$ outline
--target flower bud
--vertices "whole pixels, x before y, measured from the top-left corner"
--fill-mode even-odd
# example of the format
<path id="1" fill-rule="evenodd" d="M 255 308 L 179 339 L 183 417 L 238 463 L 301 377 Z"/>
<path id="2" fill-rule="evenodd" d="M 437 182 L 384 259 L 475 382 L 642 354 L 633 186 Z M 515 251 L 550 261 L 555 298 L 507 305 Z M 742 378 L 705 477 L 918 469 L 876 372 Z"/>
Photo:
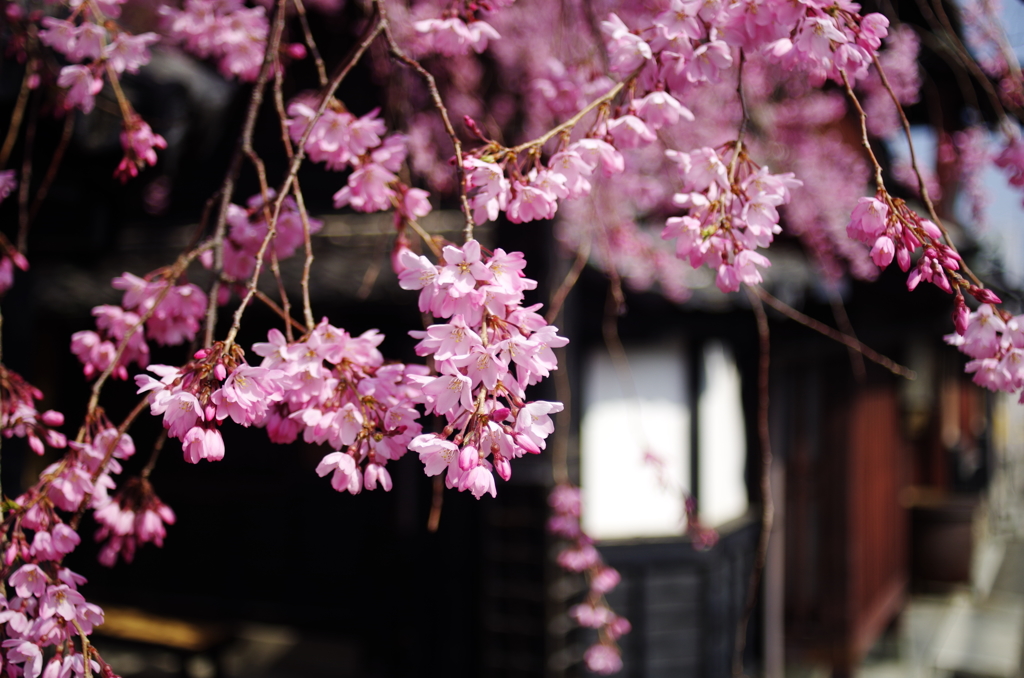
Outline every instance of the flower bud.
<path id="1" fill-rule="evenodd" d="M 206 358 L 210 354 L 210 349 L 206 348 L 197 350 L 193 357 L 197 360 L 201 360 Z"/>
<path id="2" fill-rule="evenodd" d="M 511 468 L 509 460 L 499 455 L 495 455 L 494 466 L 498 474 L 503 480 L 508 481 L 511 476 Z"/>
<path id="3" fill-rule="evenodd" d="M 504 421 L 509 417 L 511 413 L 510 409 L 506 407 L 495 409 L 495 410 L 491 412 L 490 417 L 492 421 L 496 422 L 500 422 Z"/>
<path id="4" fill-rule="evenodd" d="M 48 410 L 41 414 L 41 418 L 44 424 L 54 427 L 63 425 L 64 421 L 64 415 L 58 411 L 52 410 Z"/>
<path id="5" fill-rule="evenodd" d="M 214 369 L 214 374 L 215 378 L 219 381 L 223 381 L 226 379 L 227 375 L 226 369 L 223 363 L 217 363 Z"/>
<path id="6" fill-rule="evenodd" d="M 980 303 L 997 304 L 1001 303 L 1001 299 L 990 290 L 988 289 L 977 287 L 972 287 L 968 290 Z"/>
<path id="7" fill-rule="evenodd" d="M 304 59 L 307 55 L 306 47 L 301 43 L 291 43 L 286 46 L 284 50 L 285 52 L 290 58 L 298 60 Z"/>
<path id="8" fill-rule="evenodd" d="M 957 293 L 955 301 L 955 308 L 953 314 L 953 318 L 956 331 L 961 336 L 965 334 L 968 325 L 969 315 L 969 311 L 961 294 Z"/>
<path id="9" fill-rule="evenodd" d="M 464 471 L 468 471 L 477 466 L 479 462 L 479 453 L 475 447 L 466 445 L 468 446 L 462 448 L 459 454 L 459 468 Z"/>

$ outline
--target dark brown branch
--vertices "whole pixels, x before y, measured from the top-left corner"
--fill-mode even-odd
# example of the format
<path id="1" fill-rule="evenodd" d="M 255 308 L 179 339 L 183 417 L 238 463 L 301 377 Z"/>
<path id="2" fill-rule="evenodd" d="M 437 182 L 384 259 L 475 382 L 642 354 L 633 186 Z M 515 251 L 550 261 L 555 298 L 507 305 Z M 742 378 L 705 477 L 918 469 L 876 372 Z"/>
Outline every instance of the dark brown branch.
<path id="1" fill-rule="evenodd" d="M 71 139 L 74 128 L 75 114 L 72 110 L 65 114 L 65 119 L 61 137 L 42 182 L 36 192 L 29 214 L 29 225 L 34 221 L 56 177 Z M 26 243 L 19 232 L 18 248 L 23 254 L 26 250 Z"/>
<path id="2" fill-rule="evenodd" d="M 373 0 L 381 17 L 390 54 L 414 70 L 427 85 L 434 106 L 440 114 L 446 131 L 454 147 L 457 174 L 459 185 L 459 194 L 461 207 L 465 217 L 464 238 L 467 242 L 472 239 L 475 223 L 468 200 L 465 170 L 461 142 L 452 124 L 446 107 L 443 102 L 434 77 L 416 60 L 405 54 L 391 33 L 383 0 Z"/>
<path id="3" fill-rule="evenodd" d="M 547 324 L 553 324 L 559 313 L 568 295 L 572 290 L 588 261 L 591 247 L 591 243 L 589 239 L 578 249 L 576 258 L 572 267 L 557 290 L 552 294 L 546 319 Z"/>
<path id="4" fill-rule="evenodd" d="M 895 362 L 887 357 L 875 351 L 855 338 L 840 332 L 819 321 L 812 318 L 795 309 L 773 296 L 761 287 L 751 287 L 762 301 L 789 318 L 809 328 L 860 353 L 866 358 L 885 368 L 894 374 L 910 380 L 916 379 L 916 373 L 912 370 Z"/>
<path id="5" fill-rule="evenodd" d="M 225 345 L 230 346 L 237 335 L 245 309 L 255 294 L 260 270 L 268 244 L 276 234 L 276 226 L 284 199 L 291 190 L 300 166 L 305 156 L 305 146 L 313 130 L 329 105 L 338 87 L 376 38 L 384 31 L 386 25 L 384 16 L 379 15 L 367 31 L 364 37 L 332 78 L 322 95 L 317 109 L 298 142 L 287 173 L 277 193 L 273 206 L 272 220 L 268 224 L 268 232 L 256 256 L 256 267 L 245 296 L 235 312 L 232 325 L 225 339 Z"/>
<path id="6" fill-rule="evenodd" d="M 0 149 L 0 170 L 5 167 L 16 142 L 31 91 L 29 87 L 29 80 L 34 71 L 35 60 L 33 59 L 26 64 L 24 73 L 16 102 L 11 117 L 7 133 L 3 145 Z"/>
<path id="7" fill-rule="evenodd" d="M 748 587 L 745 607 L 737 632 L 733 665 L 733 676 L 739 677 L 744 675 L 743 656 L 746 644 L 747 629 L 757 601 L 757 597 L 767 556 L 769 542 L 774 519 L 774 506 L 771 488 L 771 472 L 772 456 L 770 440 L 769 418 L 770 331 L 767 317 L 758 294 L 758 289 L 747 286 L 746 290 L 756 319 L 759 344 L 757 427 L 761 457 L 760 478 L 761 500 L 761 527 Z"/>

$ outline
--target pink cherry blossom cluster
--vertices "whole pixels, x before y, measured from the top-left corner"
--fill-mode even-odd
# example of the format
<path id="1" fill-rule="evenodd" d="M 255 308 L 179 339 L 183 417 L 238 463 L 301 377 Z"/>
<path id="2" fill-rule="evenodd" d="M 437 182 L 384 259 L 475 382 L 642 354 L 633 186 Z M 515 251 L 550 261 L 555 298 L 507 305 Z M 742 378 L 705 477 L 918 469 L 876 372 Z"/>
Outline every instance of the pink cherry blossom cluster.
<path id="1" fill-rule="evenodd" d="M 871 256 L 877 267 L 884 269 L 895 259 L 903 272 L 910 270 L 912 263 L 911 255 L 919 249 L 924 250 L 908 277 L 907 288 L 913 291 L 921 281 L 931 282 L 947 293 L 953 293 L 953 285 L 965 287 L 983 303 L 998 301 L 991 292 L 966 283 L 956 272 L 960 269 L 960 255 L 944 242 L 940 228 L 931 221 L 920 217 L 900 199 L 895 199 L 880 190 L 874 198 L 862 197 L 853 212 L 846 231 L 850 237 L 872 247 Z"/>
<path id="2" fill-rule="evenodd" d="M 157 161 L 157 155 L 155 149 L 164 149 L 168 146 L 166 140 L 160 135 L 154 133 L 149 125 L 136 114 L 123 121 L 124 126 L 120 136 L 121 144 L 125 154 L 115 171 L 115 176 L 124 182 L 138 175 L 139 171 L 147 166 L 154 166 Z"/>
<path id="3" fill-rule="evenodd" d="M 770 261 L 755 250 L 768 246 L 780 231 L 778 207 L 790 201 L 790 190 L 802 184 L 792 173 L 773 175 L 749 159 L 737 142 L 730 142 L 716 149 L 706 147 L 687 153 L 669 150 L 667 155 L 677 162 L 683 181 L 683 191 L 674 196 L 673 203 L 688 210 L 686 216 L 669 218 L 662 233 L 663 239 L 676 239 L 676 257 L 687 259 L 694 269 L 705 264 L 716 271 L 716 285 L 724 292 L 736 291 L 741 283 L 756 284 L 763 280 L 758 267 L 770 267 Z"/>
<path id="4" fill-rule="evenodd" d="M 103 418 L 94 428 L 93 433 L 82 442 L 69 442 L 70 451 L 65 457 L 52 464 L 44 470 L 42 477 L 49 480 L 44 489 L 47 499 L 58 508 L 71 512 L 78 511 L 88 499 L 88 508 L 97 509 L 104 507 L 109 501 L 109 491 L 117 486 L 111 475 L 121 473 L 122 469 L 119 460 L 126 460 L 135 454 L 134 442 L 128 434 L 121 434 Z M 31 499 L 34 492 L 30 491 L 27 496 Z"/>
<path id="5" fill-rule="evenodd" d="M 220 71 L 227 78 L 236 77 L 244 82 L 256 80 L 264 58 L 269 27 L 265 7 L 246 7 L 243 0 L 185 0 L 182 9 L 163 4 L 159 9 L 165 20 L 164 33 L 171 42 L 183 44 L 186 49 L 201 58 L 212 58 L 216 60 Z"/>
<path id="6" fill-rule="evenodd" d="M 37 454 L 42 455 L 45 450 L 44 443 L 56 449 L 64 448 L 67 443 L 66 437 L 54 428 L 64 424 L 64 415 L 54 409 L 39 413 L 34 402 L 43 398 L 43 393 L 37 388 L 28 383 L 18 374 L 0 364 L 0 434 L 9 439 L 13 437 L 26 438 L 31 449 Z"/>
<path id="7" fill-rule="evenodd" d="M 479 18 L 480 11 L 492 11 L 506 5 L 511 4 L 511 0 L 459 0 L 449 4 L 442 14 L 442 18 L 427 18 L 416 21 L 411 25 L 414 31 L 413 50 L 420 56 L 439 54 L 446 56 L 465 55 L 471 50 L 477 53 L 485 51 L 490 40 L 499 40 L 501 36 L 490 24 Z"/>
<path id="8" fill-rule="evenodd" d="M 268 232 L 266 216 L 270 206 L 264 203 L 262 196 L 258 194 L 249 198 L 246 208 L 230 203 L 227 214 L 228 232 L 224 242 L 223 261 L 225 274 L 239 281 L 247 281 L 255 271 L 256 257 Z M 302 215 L 294 198 L 289 195 L 282 202 L 274 237 L 270 244 L 279 261 L 289 258 L 304 244 L 305 236 Z M 306 216 L 310 236 L 322 230 L 324 221 Z M 214 259 L 212 251 L 206 251 L 200 259 L 205 267 L 213 269 Z M 272 203 L 274 197 L 272 191 L 267 200 Z M 217 300 L 223 303 L 227 303 L 227 296 Z"/>
<path id="9" fill-rule="evenodd" d="M 553 350 L 569 342 L 535 312 L 540 306 L 521 307 L 524 290 L 534 289 L 537 283 L 523 276 L 525 261 L 522 253 L 507 253 L 499 248 L 484 262 L 479 242 L 470 239 L 463 247 L 445 246 L 440 264 L 406 250 L 398 254 L 400 286 L 409 290 L 420 290 L 419 310 L 452 321 L 409 333 L 420 340 L 416 347 L 417 356 L 432 356 L 438 376 L 415 377 L 421 391 L 417 396 L 429 412 L 445 417 L 447 423 L 440 435 L 431 433 L 420 435 L 408 447 L 419 454 L 428 476 L 444 473 L 447 487 L 471 492 L 478 499 L 484 494 L 497 495 L 493 471 L 506 481 L 511 475 L 511 461 L 527 453 L 540 453 L 554 427 L 549 415 L 562 411 L 562 403 L 543 401 L 525 402 L 525 387 L 538 382 L 558 366 Z"/>
<path id="10" fill-rule="evenodd" d="M 133 363 L 145 368 L 150 360 L 147 338 L 163 345 L 177 345 L 194 338 L 206 309 L 206 296 L 199 287 L 190 283 L 175 285 L 160 276 L 159 272 L 150 279 L 145 279 L 126 272 L 121 276 L 112 280 L 112 286 L 125 292 L 120 306 L 104 305 L 95 307 L 92 312 L 96 319 L 97 331 L 83 330 L 72 335 L 71 350 L 84 365 L 83 371 L 87 379 L 100 374 L 113 364 L 119 348 L 124 343 L 122 352 L 111 374 L 115 378 L 124 380 L 128 378 L 128 366 Z M 145 334 L 139 327 L 142 317 L 153 311 L 145 323 Z"/>
<path id="11" fill-rule="evenodd" d="M 557 485 L 548 497 L 553 514 L 548 522 L 548 531 L 569 543 L 558 555 L 557 562 L 563 568 L 574 573 L 585 573 L 589 585 L 585 601 L 570 609 L 569 614 L 581 627 L 597 629 L 599 640 L 584 653 L 584 662 L 590 671 L 604 675 L 616 673 L 622 669 L 621 651 L 615 641 L 632 629 L 628 620 L 615 614 L 608 606 L 604 596 L 619 584 L 621 577 L 618 572 L 604 563 L 591 538 L 584 533 L 580 525 L 581 501 L 579 488 L 568 485 Z"/>
<path id="12" fill-rule="evenodd" d="M 138 477 L 127 480 L 118 492 L 95 510 L 94 517 L 100 527 L 95 536 L 97 542 L 105 542 L 99 554 L 99 561 L 110 568 L 116 563 L 119 556 L 126 562 L 131 562 L 138 547 L 147 543 L 162 547 L 166 532 L 165 525 L 175 523 L 175 513 L 157 497 L 148 479 Z"/>
<path id="13" fill-rule="evenodd" d="M 976 384 L 993 391 L 1016 393 L 1024 387 L 1024 315 L 1012 316 L 990 304 L 982 304 L 977 311 L 969 312 L 961 301 L 957 306 L 957 332 L 946 337 L 947 343 L 957 346 L 959 350 L 973 359 L 966 364 L 966 372 L 974 374 L 973 380 Z M 1024 404 L 1024 392 L 1020 401 Z"/>
<path id="14" fill-rule="evenodd" d="M 9 676 L 67 678 L 86 675 L 75 635 L 88 634 L 103 621 L 103 612 L 98 606 L 87 602 L 77 588 L 86 580 L 62 565 L 63 558 L 79 545 L 81 538 L 61 517 L 58 510 L 76 513 L 86 507 L 100 508 L 110 501 L 106 490 L 115 486 L 109 475 L 122 471 L 117 459 L 125 459 L 135 452 L 130 436 L 117 432 L 102 415 L 94 421 L 84 442 L 69 444 L 70 449 L 64 458 L 44 469 L 37 484 L 13 501 L 0 528 L 0 540 L 4 545 L 0 575 L 14 590 L 15 598 L 0 597 L 0 623 L 4 624 L 6 638 L 2 644 L 2 654 Z M 94 647 L 90 658 L 93 675 L 114 676 Z"/>
<path id="15" fill-rule="evenodd" d="M 40 41 L 65 57 L 72 64 L 62 67 L 58 79 L 58 85 L 66 89 L 64 103 L 67 109 L 77 108 L 88 114 L 93 108 L 95 96 L 102 88 L 108 65 L 115 74 L 135 73 L 152 58 L 148 47 L 160 39 L 156 33 L 131 34 L 119 28 L 115 22 L 106 22 L 106 17 L 96 15 L 92 8 L 97 5 L 82 3 L 80 11 L 75 13 L 80 21 L 65 20 L 50 16 L 43 17 L 41 23 L 44 28 L 38 32 Z M 89 65 L 80 65 L 88 59 Z M 110 3 L 119 10 L 120 5 Z"/>
<path id="16" fill-rule="evenodd" d="M 644 77 L 661 79 L 678 93 L 697 83 L 719 81 L 722 72 L 734 64 L 733 48 L 740 48 L 749 54 L 761 53 L 784 69 L 805 72 L 819 85 L 829 78 L 841 84 L 843 71 L 853 80 L 864 76 L 887 31 L 888 20 L 880 14 L 858 15 L 859 6 L 853 3 L 838 6 L 820 0 L 799 4 L 757 1 L 730 3 L 707 3 L 696 0 L 671 0 L 669 7 L 657 16 L 643 20 L 639 30 L 631 30 L 619 16 L 612 14 L 602 24 L 612 72 L 627 74 L 641 68 L 655 67 Z"/>
<path id="17" fill-rule="evenodd" d="M 217 461 L 224 457 L 225 447 L 219 428 L 223 420 L 229 417 L 243 426 L 262 423 L 271 404 L 281 397 L 281 386 L 276 382 L 277 373 L 266 368 L 249 366 L 245 361 L 242 349 L 236 345 L 227 347 L 221 342 L 215 342 L 213 346 L 196 352 L 193 360 L 180 368 L 164 365 L 150 365 L 148 370 L 159 376 L 159 381 L 146 374 L 135 375 L 139 393 L 148 392 L 151 414 L 162 417 L 168 436 L 181 441 L 185 460 L 196 464 L 202 459 Z"/>
<path id="18" fill-rule="evenodd" d="M 384 211 L 396 207 L 400 214 L 409 219 L 425 216 L 431 209 L 426 190 L 406 187 L 397 176 L 407 156 L 407 136 L 397 133 L 385 137 L 387 130 L 377 108 L 358 118 L 348 112 L 340 102 L 334 99 L 313 127 L 305 146 L 306 153 L 314 162 L 324 162 L 329 170 L 342 171 L 350 166 L 355 169 L 348 177 L 347 184 L 334 195 L 335 208 L 349 206 L 360 212 Z M 310 97 L 299 97 L 288 106 L 288 129 L 293 142 L 298 143 L 314 119 L 318 101 Z"/>
<path id="19" fill-rule="evenodd" d="M 393 486 L 386 464 L 404 456 L 411 441 L 421 432 L 415 396 L 419 388 L 417 379 L 424 378 L 428 370 L 423 366 L 386 363 L 377 347 L 385 337 L 374 329 L 355 337 L 324 320 L 304 339 L 290 344 L 278 330 L 270 330 L 268 342 L 254 344 L 253 351 L 264 358 L 260 369 L 274 375 L 274 381 L 280 390 L 257 425 L 265 426 L 271 441 L 284 444 L 293 442 L 300 432 L 307 443 L 327 444 L 336 451 L 326 455 L 315 469 L 321 477 L 330 474 L 332 487 L 337 491 L 355 494 L 380 487 L 388 492 Z"/>
<path id="20" fill-rule="evenodd" d="M 599 168 L 605 177 L 624 171 L 623 157 L 612 144 L 598 138 L 585 138 L 566 147 L 551 157 L 547 167 L 535 167 L 524 174 L 512 163 L 505 163 L 513 177 L 510 181 L 505 175 L 506 167 L 485 159 L 491 147 L 485 147 L 479 151 L 482 157 L 469 156 L 465 158 L 466 179 L 474 220 L 479 223 L 497 219 L 499 212 L 504 211 L 508 219 L 514 223 L 553 218 L 558 208 L 558 199 L 583 197 L 591 192 L 590 176 Z M 620 141 L 625 134 L 634 134 L 631 128 L 625 125 L 619 135 Z M 648 132 L 644 139 L 653 140 L 653 134 Z"/>

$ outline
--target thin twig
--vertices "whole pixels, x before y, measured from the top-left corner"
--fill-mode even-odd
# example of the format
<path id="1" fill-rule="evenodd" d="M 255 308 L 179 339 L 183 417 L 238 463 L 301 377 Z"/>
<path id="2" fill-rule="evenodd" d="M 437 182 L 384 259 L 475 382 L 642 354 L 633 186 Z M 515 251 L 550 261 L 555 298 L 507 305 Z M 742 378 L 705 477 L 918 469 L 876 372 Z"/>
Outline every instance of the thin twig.
<path id="1" fill-rule="evenodd" d="M 442 258 L 442 251 L 434 240 L 422 227 L 416 220 L 410 219 L 406 219 L 405 222 L 421 239 L 424 243 L 439 260 Z"/>
<path id="2" fill-rule="evenodd" d="M 434 478 L 433 485 L 431 509 L 428 518 L 427 528 L 429 532 L 436 533 L 439 527 L 439 523 L 443 506 L 444 490 L 444 486 L 440 474 Z"/>
<path id="3" fill-rule="evenodd" d="M 140 473 L 140 477 L 144 479 L 148 479 L 154 469 L 161 451 L 168 437 L 166 430 L 163 430 L 155 442 L 149 459 L 146 465 Z"/>
<path id="4" fill-rule="evenodd" d="M 454 149 L 461 207 L 465 217 L 464 238 L 466 242 L 472 239 L 475 222 L 468 199 L 465 171 L 461 142 L 450 120 L 447 109 L 443 102 L 434 77 L 416 60 L 405 54 L 391 33 L 383 0 L 374 0 L 378 12 L 382 19 L 385 37 L 387 41 L 390 54 L 414 70 L 427 85 L 434 106 L 440 114 L 446 131 L 453 145 Z"/>
<path id="5" fill-rule="evenodd" d="M 885 191 L 884 182 L 882 176 L 882 168 L 874 152 L 868 136 L 867 123 L 867 116 L 858 98 L 853 90 L 845 70 L 840 70 L 846 94 L 854 105 L 858 113 L 860 119 L 861 137 L 861 143 L 870 157 L 874 170 L 874 175 L 877 191 Z"/>
<path id="6" fill-rule="evenodd" d="M 566 299 L 578 280 L 589 258 L 591 247 L 591 240 L 588 239 L 577 251 L 577 255 L 573 265 L 566 275 L 560 286 L 551 296 L 546 321 L 549 325 L 553 323 L 560 312 Z"/>
<path id="7" fill-rule="evenodd" d="M 90 645 L 87 635 L 86 635 L 78 622 L 73 618 L 71 622 L 79 634 L 82 648 L 83 662 L 85 678 L 92 678 L 91 658 Z"/>
<path id="8" fill-rule="evenodd" d="M 911 164 L 918 182 L 919 191 L 928 211 L 929 217 L 941 231 L 947 245 L 955 251 L 956 248 L 945 226 L 936 211 L 928 191 L 927 184 L 924 179 L 917 160 L 909 122 L 898 98 L 890 84 L 883 68 L 877 56 L 873 56 L 873 62 L 878 72 L 881 82 L 888 93 L 899 115 L 909 149 Z M 966 262 L 961 259 L 960 264 L 962 269 L 978 287 L 985 287 L 979 278 L 971 271 Z"/>
<path id="9" fill-rule="evenodd" d="M 29 80 L 34 71 L 35 59 L 27 62 L 15 106 L 12 112 L 7 134 L 0 152 L 0 170 L 5 167 L 16 142 L 27 104 L 31 91 L 29 87 Z"/>
<path id="10" fill-rule="evenodd" d="M 65 119 L 61 137 L 42 181 L 35 194 L 29 214 L 29 225 L 34 221 L 56 177 L 71 139 L 74 128 L 75 112 L 71 110 L 65 114 Z M 18 248 L 24 255 L 27 244 L 19 231 Z"/>
<path id="11" fill-rule="evenodd" d="M 34 147 L 39 116 L 39 110 L 41 102 L 41 96 L 32 97 L 28 121 L 26 127 L 22 153 L 22 161 L 21 174 L 18 187 L 19 219 L 18 242 L 27 242 L 27 237 L 29 226 L 29 199 L 32 176 Z"/>
<path id="12" fill-rule="evenodd" d="M 95 485 L 100 476 L 104 473 L 120 442 L 128 429 L 137 417 L 149 404 L 149 394 L 146 394 L 136 405 L 133 409 L 117 428 L 117 435 L 108 446 L 103 459 L 94 472 L 91 478 L 91 484 Z M 77 528 L 88 506 L 93 493 L 88 491 L 79 503 L 77 511 L 68 523 L 73 530 Z"/>
<path id="13" fill-rule="evenodd" d="M 284 317 L 290 319 L 291 315 L 291 305 L 289 299 L 282 277 L 276 250 L 271 249 L 271 263 L 270 268 L 277 284 L 279 296 L 281 300 L 281 310 Z M 286 322 L 285 329 L 286 340 L 290 343 L 294 340 L 291 323 Z"/>
<path id="14" fill-rule="evenodd" d="M 212 244 L 214 249 L 214 272 L 217 276 L 224 270 L 223 250 L 227 224 L 227 213 L 233 196 L 235 184 L 242 165 L 242 159 L 252 148 L 251 143 L 258 112 L 262 104 L 265 88 L 279 52 L 281 33 L 279 29 L 283 21 L 284 0 L 277 3 L 277 11 L 261 69 L 253 87 L 240 138 L 227 173 L 219 191 L 220 199 Z M 217 320 L 217 305 L 220 283 L 219 279 L 215 278 L 210 290 L 205 321 L 204 346 L 211 346 Z"/>
<path id="15" fill-rule="evenodd" d="M 303 313 L 308 332 L 312 330 L 315 324 L 311 307 L 309 288 L 310 273 L 313 261 L 309 216 L 307 211 L 298 177 L 296 176 L 292 190 L 299 213 L 302 226 L 305 258 L 301 283 L 303 302 Z M 275 106 L 277 110 L 281 132 L 282 144 L 289 160 L 293 158 L 294 152 L 288 129 L 286 112 L 283 95 L 283 69 L 276 69 L 273 89 Z M 299 0 L 294 0 L 298 5 L 304 17 L 304 8 Z M 322 85 L 326 84 L 326 75 L 324 72 Z M 287 338 L 291 341 L 290 325 Z M 313 37 L 307 36 L 310 41 Z"/>
<path id="16" fill-rule="evenodd" d="M 174 281 L 178 279 L 192 261 L 211 245 L 207 244 L 196 248 L 179 256 L 166 277 L 167 285 L 158 293 L 149 309 L 141 315 L 138 321 L 127 330 L 118 345 L 116 352 L 107 368 L 101 373 L 93 385 L 84 420 L 76 438 L 76 442 L 82 442 L 89 423 L 91 422 L 97 408 L 101 391 L 105 383 L 119 363 L 122 356 L 134 334 L 141 329 L 156 311 L 173 286 Z"/>
<path id="17" fill-rule="evenodd" d="M 885 368 L 894 374 L 910 380 L 916 379 L 916 373 L 912 370 L 875 351 L 858 340 L 804 314 L 773 296 L 761 287 L 753 286 L 759 298 L 774 309 L 793 320 L 815 331 L 860 353 L 866 358 Z"/>
<path id="18" fill-rule="evenodd" d="M 315 61 L 316 66 L 321 87 L 325 87 L 328 82 L 327 74 L 325 65 L 312 34 L 305 8 L 302 0 L 292 0 L 295 6 L 298 14 L 303 31 L 306 44 Z"/>
<path id="19" fill-rule="evenodd" d="M 276 234 L 276 226 L 284 199 L 289 193 L 305 155 L 305 146 L 314 128 L 326 110 L 338 87 L 376 38 L 383 32 L 386 25 L 384 18 L 378 14 L 376 20 L 367 31 L 364 37 L 356 47 L 354 51 L 338 70 L 323 93 L 315 114 L 311 119 L 298 142 L 287 173 L 277 193 L 273 206 L 272 220 L 268 225 L 268 232 L 256 255 L 256 269 L 249 282 L 246 295 L 235 311 L 232 324 L 224 341 L 226 347 L 230 347 L 238 333 L 245 310 L 255 293 L 259 275 L 265 253 L 269 243 Z"/>
<path id="20" fill-rule="evenodd" d="M 857 337 L 839 291 L 831 284 L 828 288 L 828 295 L 834 318 L 839 329 L 848 336 L 856 340 Z M 866 368 L 863 355 L 849 346 L 847 348 L 851 363 L 851 368 L 858 383 L 863 383 L 866 379 Z"/>
<path id="21" fill-rule="evenodd" d="M 271 298 L 261 291 L 257 290 L 254 297 L 265 304 L 285 322 L 289 329 L 293 328 L 301 332 L 305 332 L 307 328 L 289 315 L 282 307 L 277 305 Z"/>
<path id="22" fill-rule="evenodd" d="M 757 601 L 757 596 L 765 564 L 774 517 L 774 507 L 771 486 L 771 472 L 772 456 L 770 440 L 769 417 L 770 330 L 767 317 L 757 290 L 749 285 L 746 289 L 756 320 L 759 344 L 758 385 L 758 410 L 757 417 L 758 435 L 761 457 L 760 476 L 761 502 L 761 527 L 748 587 L 745 607 L 737 632 L 733 665 L 733 676 L 744 676 L 743 656 L 746 644 L 747 629 Z"/>

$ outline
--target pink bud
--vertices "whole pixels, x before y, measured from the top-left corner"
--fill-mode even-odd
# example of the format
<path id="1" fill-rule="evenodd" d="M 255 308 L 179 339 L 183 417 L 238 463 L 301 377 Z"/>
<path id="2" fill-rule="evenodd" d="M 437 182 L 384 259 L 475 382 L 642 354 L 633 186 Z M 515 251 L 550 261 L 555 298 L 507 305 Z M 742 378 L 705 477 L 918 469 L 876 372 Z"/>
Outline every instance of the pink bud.
<path id="1" fill-rule="evenodd" d="M 406 267 L 401 262 L 401 256 L 403 252 L 410 250 L 408 239 L 401 230 L 396 236 L 393 248 L 391 254 L 391 260 L 392 268 L 397 275 L 405 271 Z"/>
<path id="2" fill-rule="evenodd" d="M 63 425 L 64 421 L 64 415 L 58 411 L 52 410 L 46 410 L 41 416 L 42 421 L 47 425 L 54 427 Z"/>
<path id="3" fill-rule="evenodd" d="M 967 328 L 969 316 L 969 311 L 963 299 L 962 295 L 958 293 L 955 302 L 955 308 L 953 314 L 953 318 L 956 331 L 961 336 L 965 334 Z"/>
<path id="4" fill-rule="evenodd" d="M 921 220 L 921 226 L 928 237 L 935 241 L 942 242 L 942 232 L 935 223 L 929 220 Z"/>
<path id="5" fill-rule="evenodd" d="M 990 290 L 988 289 L 977 287 L 973 287 L 968 290 L 980 303 L 997 304 L 1001 303 L 1001 299 Z"/>
<path id="6" fill-rule="evenodd" d="M 217 363 L 214 369 L 214 376 L 218 381 L 222 381 L 226 379 L 227 375 L 226 369 L 223 363 Z"/>
<path id="7" fill-rule="evenodd" d="M 612 623 L 607 627 L 607 631 L 610 637 L 614 640 L 630 632 L 632 627 L 630 623 L 626 618 L 620 617 L 616 617 Z"/>
<path id="8" fill-rule="evenodd" d="M 197 360 L 201 360 L 206 358 L 210 354 L 210 349 L 206 348 L 197 350 L 193 357 Z"/>
<path id="9" fill-rule="evenodd" d="M 304 59 L 307 55 L 306 47 L 300 43 L 291 43 L 285 47 L 285 52 L 290 58 L 298 60 Z"/>
<path id="10" fill-rule="evenodd" d="M 515 436 L 515 443 L 521 448 L 527 452 L 533 454 L 539 454 L 541 450 L 528 436 L 522 435 Z"/>
<path id="11" fill-rule="evenodd" d="M 503 480 L 508 481 L 511 476 L 511 468 L 509 460 L 501 456 L 496 455 L 494 461 L 494 467 L 498 474 Z"/>
<path id="12" fill-rule="evenodd" d="M 479 453 L 475 447 L 466 445 L 459 453 L 459 466 L 461 470 L 468 471 L 477 466 L 479 462 Z"/>
<path id="13" fill-rule="evenodd" d="M 5 565 L 9 567 L 13 563 L 17 557 L 17 545 L 12 543 L 4 552 L 3 558 Z"/>
<path id="14" fill-rule="evenodd" d="M 36 454 L 41 455 L 44 453 L 44 447 L 43 443 L 39 438 L 34 435 L 28 435 L 28 440 L 30 447 Z"/>
<path id="15" fill-rule="evenodd" d="M 205 421 L 211 422 L 216 420 L 216 407 L 212 404 L 207 404 L 204 408 L 204 415 Z"/>
<path id="16" fill-rule="evenodd" d="M 502 407 L 495 410 L 491 412 L 490 417 L 492 421 L 497 422 L 501 422 L 505 420 L 509 417 L 511 413 L 510 409 L 506 407 Z"/>
<path id="17" fill-rule="evenodd" d="M 898 247 L 896 254 L 896 260 L 901 270 L 905 272 L 909 270 L 911 263 L 910 251 L 903 247 Z"/>
<path id="18" fill-rule="evenodd" d="M 26 272 L 29 268 L 29 263 L 27 259 L 19 252 L 14 252 L 12 258 L 12 262 L 21 270 Z"/>
<path id="19" fill-rule="evenodd" d="M 27 85 L 30 90 L 34 90 L 38 88 L 41 83 L 41 76 L 37 73 L 32 73 L 28 78 Z"/>

